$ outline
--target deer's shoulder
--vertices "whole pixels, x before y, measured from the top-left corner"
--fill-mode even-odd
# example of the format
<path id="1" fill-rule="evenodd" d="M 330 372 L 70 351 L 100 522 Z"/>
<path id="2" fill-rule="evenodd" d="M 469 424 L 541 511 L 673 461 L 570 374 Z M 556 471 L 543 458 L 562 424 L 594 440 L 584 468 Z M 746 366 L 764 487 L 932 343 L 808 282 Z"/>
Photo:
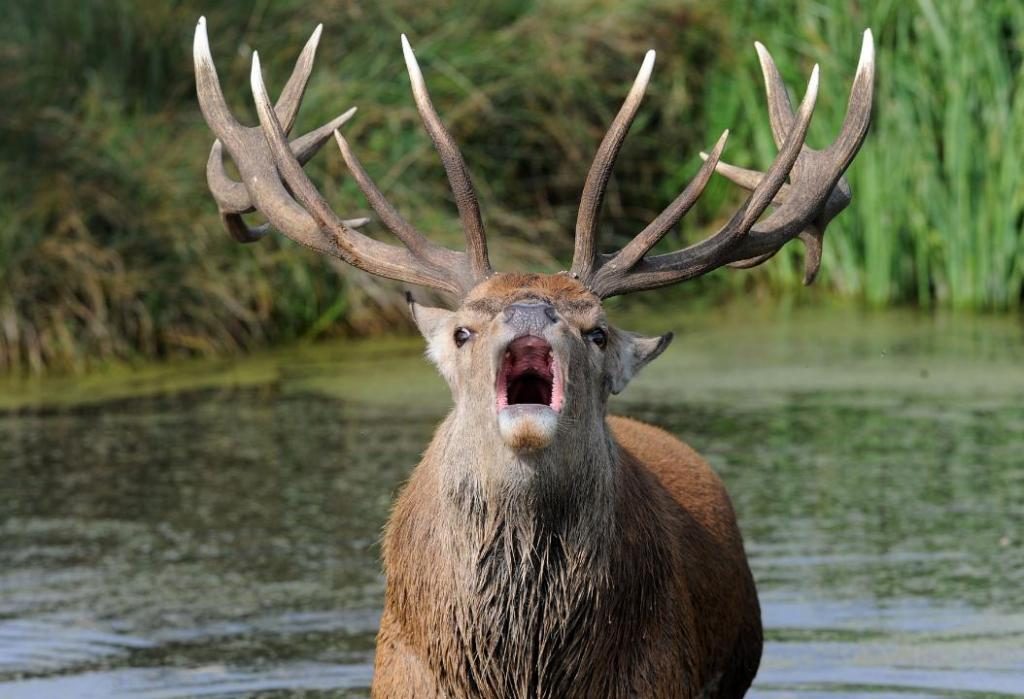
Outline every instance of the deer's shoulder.
<path id="1" fill-rule="evenodd" d="M 652 475 L 678 505 L 701 526 L 728 538 L 736 535 L 735 515 L 727 492 L 721 480 L 705 459 L 687 444 L 663 429 L 631 418 L 611 416 L 607 419 L 613 435 L 625 458 Z"/>

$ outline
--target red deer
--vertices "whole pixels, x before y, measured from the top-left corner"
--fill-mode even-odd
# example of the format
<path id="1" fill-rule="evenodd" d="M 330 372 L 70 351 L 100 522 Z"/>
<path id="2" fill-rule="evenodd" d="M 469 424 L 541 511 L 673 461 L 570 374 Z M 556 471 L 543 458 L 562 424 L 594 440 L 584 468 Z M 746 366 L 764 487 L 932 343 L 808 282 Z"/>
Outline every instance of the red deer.
<path id="1" fill-rule="evenodd" d="M 732 505 L 720 479 L 694 450 L 656 427 L 606 414 L 606 401 L 667 347 L 672 336 L 644 337 L 611 326 L 601 305 L 609 297 L 686 281 L 722 266 L 751 267 L 767 260 L 794 237 L 806 245 L 805 282 L 810 284 L 819 268 L 824 228 L 851 200 L 844 174 L 866 136 L 871 112 L 874 69 L 872 34 L 866 32 L 846 115 L 836 142 L 821 151 L 804 145 L 818 87 L 818 67 L 813 69 L 805 97 L 795 113 L 769 52 L 757 44 L 768 96 L 770 122 L 779 153 L 765 173 L 719 162 L 727 134 L 722 135 L 691 183 L 659 216 L 617 253 L 604 254 L 596 238 L 599 210 L 612 167 L 641 100 L 653 67 L 654 51 L 648 53 L 632 88 L 599 147 L 582 191 L 571 270 L 555 274 L 501 273 L 491 270 L 480 211 L 468 171 L 456 144 L 436 113 L 410 45 L 401 37 L 414 100 L 449 178 L 465 236 L 464 252 L 433 244 L 389 204 L 338 130 L 352 110 L 317 130 L 288 141 L 321 33 L 317 27 L 275 106 L 270 103 L 255 52 L 250 79 L 260 125 L 245 128 L 228 111 L 210 53 L 204 20 L 200 20 L 193 43 L 197 89 L 202 112 L 216 137 L 207 166 L 208 182 L 228 231 L 240 242 L 257 241 L 271 226 L 293 240 L 376 275 L 443 292 L 454 299 L 454 311 L 408 302 L 432 359 L 450 386 L 454 404 L 396 502 L 382 545 L 387 591 L 377 645 L 373 691 L 375 697 L 741 697 L 757 672 L 762 648 L 761 610 Z M 402 246 L 378 241 L 357 230 L 366 220 L 343 220 L 330 208 L 302 167 L 331 135 L 371 207 Z M 674 252 L 649 254 L 695 203 L 715 170 L 751 192 L 737 211 L 712 237 Z M 241 215 L 256 210 L 269 224 L 251 229 Z M 235 182 L 223 167 L 224 148 L 241 174 Z"/>

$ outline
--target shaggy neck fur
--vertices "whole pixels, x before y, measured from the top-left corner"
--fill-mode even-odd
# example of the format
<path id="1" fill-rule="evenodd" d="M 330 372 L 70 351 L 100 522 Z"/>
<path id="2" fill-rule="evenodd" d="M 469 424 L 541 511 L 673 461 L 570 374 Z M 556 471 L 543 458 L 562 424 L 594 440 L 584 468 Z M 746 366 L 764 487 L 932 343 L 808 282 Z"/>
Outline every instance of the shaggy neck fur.
<path id="1" fill-rule="evenodd" d="M 554 697 L 577 696 L 588 683 L 611 682 L 630 673 L 607 673 L 609 657 L 627 661 L 643 646 L 636 639 L 648 635 L 645 620 L 658 619 L 662 588 L 666 585 L 668 557 L 659 541 L 640 542 L 619 508 L 623 492 L 636 489 L 602 420 L 590 440 L 561 442 L 562 447 L 519 456 L 493 439 L 482 439 L 477 427 L 475 449 L 467 449 L 467 435 L 457 427 L 467 423 L 454 414 L 443 424 L 409 487 L 434 501 L 432 517 L 406 517 L 398 510 L 393 522 L 395 539 L 407 542 L 422 560 L 436 562 L 437 567 L 390 566 L 405 573 L 388 581 L 401 595 L 431 607 L 403 617 L 423 620 L 423 628 L 406 630 L 423 641 L 428 660 L 453 696 L 507 696 Z M 619 695 L 612 686 L 590 684 L 597 697 Z M 651 504 L 629 497 L 634 518 Z M 630 650 L 608 647 L 615 638 Z M 638 543 L 644 560 L 636 560 Z"/>

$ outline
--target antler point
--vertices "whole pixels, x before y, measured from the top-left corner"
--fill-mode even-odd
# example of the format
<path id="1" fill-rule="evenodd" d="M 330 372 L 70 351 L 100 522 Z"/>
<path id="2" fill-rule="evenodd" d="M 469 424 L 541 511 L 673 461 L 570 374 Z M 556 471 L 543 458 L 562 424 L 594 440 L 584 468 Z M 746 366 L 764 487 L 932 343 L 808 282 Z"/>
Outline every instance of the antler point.
<path id="1" fill-rule="evenodd" d="M 193 49 L 194 59 L 197 63 L 201 61 L 212 65 L 213 62 L 208 40 L 205 17 L 201 16 L 197 24 L 194 39 Z"/>
<path id="2" fill-rule="evenodd" d="M 252 65 L 250 77 L 251 87 L 258 111 L 264 111 L 265 107 L 272 115 L 274 110 L 270 106 L 270 100 L 264 83 L 262 78 L 261 67 L 258 51 L 254 50 L 252 57 Z"/>
<path id="3" fill-rule="evenodd" d="M 655 49 L 647 50 L 635 83 L 640 84 L 645 87 L 653 70 L 656 54 Z"/>
<path id="4" fill-rule="evenodd" d="M 319 23 L 313 31 L 306 45 L 304 52 L 305 53 L 310 50 L 315 51 L 320 41 L 323 29 L 323 24 Z"/>
<path id="5" fill-rule="evenodd" d="M 858 64 L 857 74 L 859 75 L 867 70 L 873 68 L 874 62 L 874 43 L 872 31 L 869 27 L 864 33 L 861 52 Z"/>

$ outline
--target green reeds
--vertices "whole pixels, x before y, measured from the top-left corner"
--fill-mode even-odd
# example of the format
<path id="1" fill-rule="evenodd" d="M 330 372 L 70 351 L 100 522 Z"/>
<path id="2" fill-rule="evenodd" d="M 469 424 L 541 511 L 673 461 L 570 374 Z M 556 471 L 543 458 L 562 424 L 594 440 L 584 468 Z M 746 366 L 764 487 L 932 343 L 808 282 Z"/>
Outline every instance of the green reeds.
<path id="1" fill-rule="evenodd" d="M 786 76 L 806 75 L 812 62 L 823 64 L 822 91 L 810 142 L 824 142 L 837 132 L 845 102 L 842 94 L 856 60 L 859 27 L 873 27 L 878 46 L 878 74 L 874 123 L 870 136 L 848 175 L 855 194 L 850 209 L 833 224 L 826 242 L 823 282 L 838 292 L 876 305 L 910 303 L 979 310 L 1005 310 L 1020 307 L 1024 277 L 1024 171 L 1018 163 L 1024 148 L 1024 4 L 1013 2 L 936 1 L 829 3 L 794 0 L 774 17 L 759 11 L 759 4 L 735 3 L 739 27 L 749 27 L 772 48 Z M 752 112 L 757 98 L 754 84 L 743 81 L 744 102 Z M 788 269 L 771 276 L 780 283 L 793 283 Z M 765 147 L 756 160 L 765 163 L 772 150 Z"/>
<path id="2" fill-rule="evenodd" d="M 698 167 L 697 151 L 708 148 L 724 127 L 732 129 L 726 160 L 763 169 L 773 155 L 753 39 L 769 46 L 793 90 L 801 92 L 812 63 L 821 62 L 824 77 L 810 145 L 827 144 L 839 129 L 864 27 L 875 30 L 879 68 L 874 128 L 849 174 L 855 202 L 830 228 L 817 295 L 832 294 L 876 305 L 903 303 L 997 310 L 1018 308 L 1024 283 L 1024 184 L 1017 160 L 1024 151 L 1022 72 L 1024 5 L 1014 0 L 983 2 L 684 2 L 672 1 L 522 2 L 499 0 L 460 10 L 429 2 L 151 3 L 14 0 L 0 29 L 1 85 L 5 106 L 0 121 L 0 370 L 83 368 L 94 362 L 182 354 L 224 354 L 267 343 L 388 329 L 403 313 L 397 288 L 275 238 L 250 246 L 235 245 L 221 230 L 201 173 L 211 138 L 195 107 L 190 62 L 191 35 L 198 15 L 206 13 L 221 78 L 236 112 L 255 123 L 247 82 L 251 48 L 259 47 L 271 90 L 279 89 L 309 31 L 322 20 L 326 29 L 298 128 L 309 128 L 356 104 L 361 110 L 345 131 L 368 169 L 404 214 L 441 242 L 457 245 L 460 238 L 446 183 L 412 104 L 398 46 L 398 32 L 408 32 L 427 74 L 437 106 L 462 145 L 478 186 L 496 266 L 559 270 L 569 258 L 576 202 L 592 154 L 648 47 L 660 51 L 652 88 L 619 161 L 605 207 L 601 241 L 609 247 L 624 242 L 670 201 Z M 697 282 L 694 294 L 674 290 L 673 303 L 701 294 L 720 299 L 763 291 L 777 295 L 799 286 L 801 249 L 798 244 L 754 272 L 723 271 Z M 314 179 L 341 215 L 363 215 L 366 206 L 331 145 L 309 166 Z M 740 200 L 740 193 L 718 180 L 666 248 L 708 234 Z"/>

